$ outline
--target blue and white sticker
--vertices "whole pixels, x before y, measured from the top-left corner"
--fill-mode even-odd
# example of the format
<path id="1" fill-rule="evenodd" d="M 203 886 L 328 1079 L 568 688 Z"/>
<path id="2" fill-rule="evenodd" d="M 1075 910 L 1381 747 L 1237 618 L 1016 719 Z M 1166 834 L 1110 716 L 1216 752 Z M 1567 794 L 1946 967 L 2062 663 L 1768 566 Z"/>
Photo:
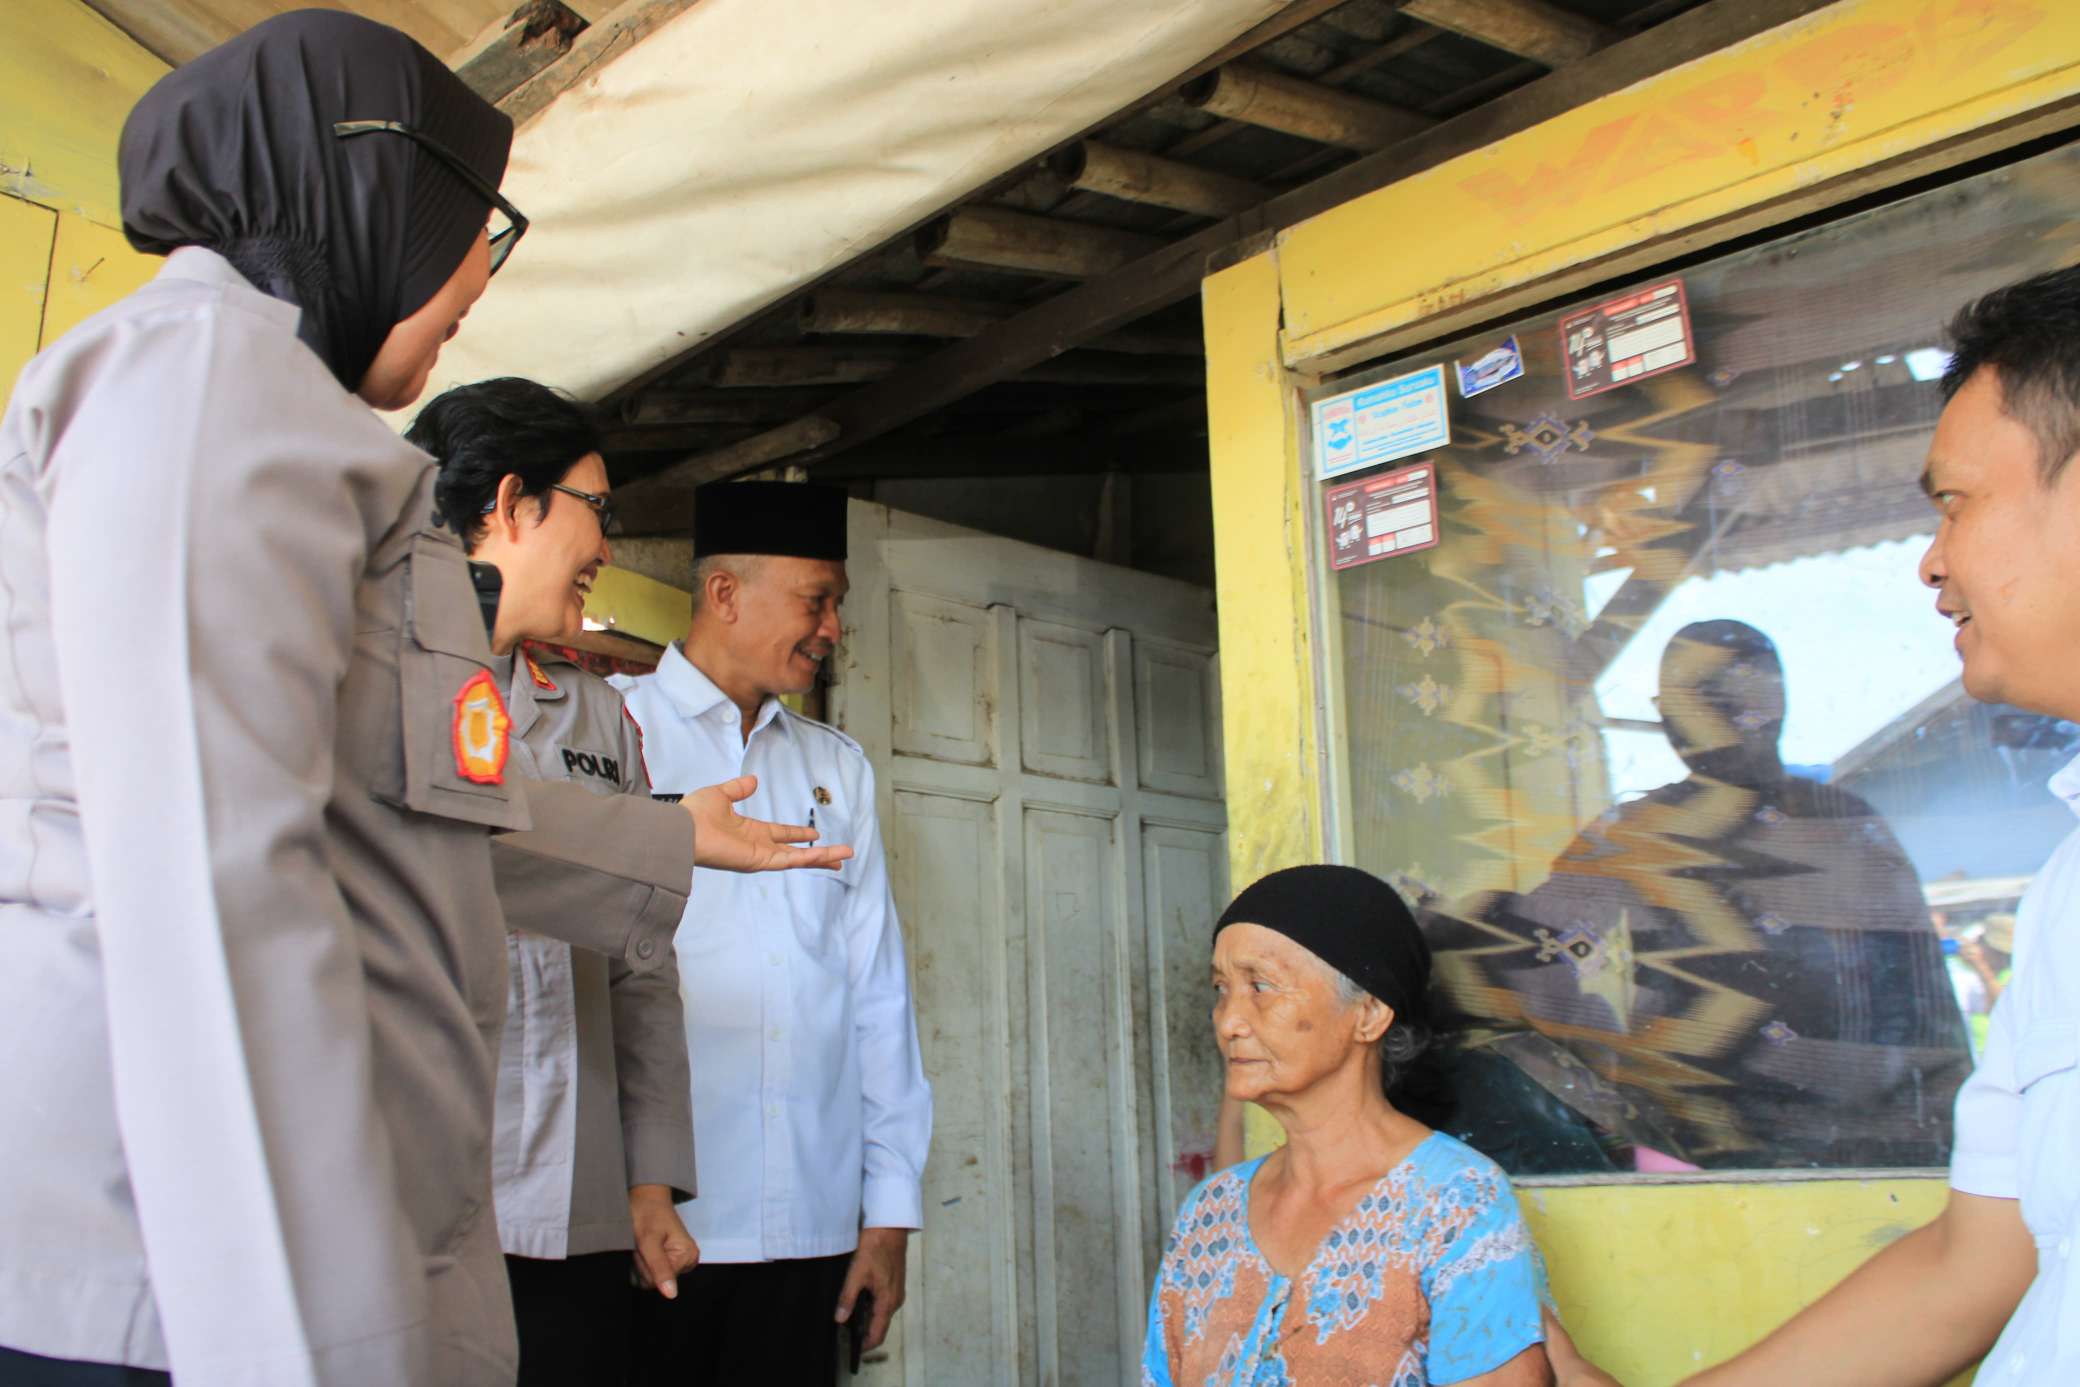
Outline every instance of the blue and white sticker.
<path id="1" fill-rule="evenodd" d="M 1327 479 L 1362 470 L 1449 444 L 1450 436 L 1445 368 L 1440 364 L 1313 403 L 1312 412 L 1318 478 Z"/>
<path id="2" fill-rule="evenodd" d="M 1499 345 L 1468 364 L 1454 361 L 1461 398 L 1471 398 L 1524 375 L 1524 363 L 1516 337 L 1512 334 Z"/>

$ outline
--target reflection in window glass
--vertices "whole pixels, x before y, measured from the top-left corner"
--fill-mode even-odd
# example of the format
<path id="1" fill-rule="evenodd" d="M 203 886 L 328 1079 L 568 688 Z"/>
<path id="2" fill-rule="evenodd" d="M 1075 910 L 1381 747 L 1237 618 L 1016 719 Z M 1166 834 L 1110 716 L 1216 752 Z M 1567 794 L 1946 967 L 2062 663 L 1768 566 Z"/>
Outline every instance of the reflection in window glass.
<path id="1" fill-rule="evenodd" d="M 2080 748 L 2072 725 L 1972 703 L 1962 692 L 1949 629 L 1915 574 L 1933 519 L 1916 483 L 1940 401 L 1941 324 L 1970 297 L 2059 263 L 2080 185 L 2080 152 L 2062 150 L 1685 272 L 1697 363 L 1571 400 L 1557 324 L 1596 300 L 1337 381 L 1325 395 L 1442 360 L 1472 361 L 1514 332 L 1526 373 L 1469 401 L 1452 394 L 1453 445 L 1437 454 L 1442 543 L 1329 576 L 1340 628 L 1349 818 L 1357 863 L 1393 879 L 1423 907 L 1435 947 L 1457 1130 L 1516 1172 L 1943 1166 L 1949 1157 L 1952 1103 L 2007 967 L 2016 897 L 2072 821 L 2043 782 Z"/>

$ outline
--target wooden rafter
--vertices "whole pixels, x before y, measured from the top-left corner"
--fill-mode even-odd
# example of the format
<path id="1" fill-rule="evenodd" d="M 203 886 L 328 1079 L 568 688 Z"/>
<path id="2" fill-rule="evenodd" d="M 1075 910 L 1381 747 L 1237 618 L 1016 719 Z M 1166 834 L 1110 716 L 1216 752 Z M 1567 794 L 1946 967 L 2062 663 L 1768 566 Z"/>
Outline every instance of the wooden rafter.
<path id="1" fill-rule="evenodd" d="M 586 28 L 562 56 L 527 79 L 497 103 L 519 127 L 547 108 L 558 97 L 692 5 L 697 0 L 628 0 Z"/>
<path id="2" fill-rule="evenodd" d="M 1421 132 L 1239 216 L 1231 217 L 1117 270 L 1066 290 L 959 343 L 942 348 L 870 385 L 833 399 L 817 412 L 840 428 L 831 442 L 790 456 L 790 461 L 815 463 L 839 450 L 853 448 L 997 382 L 1013 379 L 1064 352 L 1195 294 L 1211 262 L 1246 252 L 1274 232 L 1381 187 L 1536 125 L 1568 110 L 1822 8 L 1833 0 L 1714 0 L 1645 34 L 1621 41 L 1444 124 Z M 683 477 L 712 474 L 712 459 L 696 457 L 624 489 L 632 513 Z"/>
<path id="3" fill-rule="evenodd" d="M 1198 79 L 1182 93 L 1188 103 L 1217 116 L 1284 132 L 1319 143 L 1360 151 L 1383 149 L 1432 124 L 1427 117 L 1255 65 L 1236 63 Z"/>
<path id="4" fill-rule="evenodd" d="M 1422 22 L 1470 37 L 1502 51 L 1555 68 L 1578 60 L 1618 39 L 1619 34 L 1595 21 L 1561 9 L 1543 0 L 1406 0 L 1402 12 Z"/>

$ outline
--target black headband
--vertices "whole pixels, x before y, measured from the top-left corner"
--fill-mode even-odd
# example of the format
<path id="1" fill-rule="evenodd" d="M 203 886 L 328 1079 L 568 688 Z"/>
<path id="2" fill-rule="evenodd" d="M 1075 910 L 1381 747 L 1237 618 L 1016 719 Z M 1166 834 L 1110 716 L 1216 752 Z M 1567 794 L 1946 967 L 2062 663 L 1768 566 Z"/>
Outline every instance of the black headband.
<path id="1" fill-rule="evenodd" d="M 1260 879 L 1237 896 L 1215 925 L 1214 934 L 1232 923 L 1251 923 L 1287 936 L 1348 977 L 1390 1007 L 1399 1019 L 1422 1019 L 1431 966 L 1430 949 L 1409 907 L 1392 887 L 1363 870 L 1335 865 L 1311 865 L 1284 869 Z"/>

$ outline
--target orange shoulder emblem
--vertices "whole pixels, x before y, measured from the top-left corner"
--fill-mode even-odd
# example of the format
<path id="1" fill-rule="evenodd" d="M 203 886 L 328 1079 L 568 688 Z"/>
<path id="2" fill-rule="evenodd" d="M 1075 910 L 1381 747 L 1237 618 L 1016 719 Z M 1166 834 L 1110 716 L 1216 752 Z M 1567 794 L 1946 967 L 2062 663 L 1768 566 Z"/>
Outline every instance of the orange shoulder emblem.
<path id="1" fill-rule="evenodd" d="M 477 784 L 501 784 L 509 750 L 510 717 L 490 672 L 479 670 L 463 683 L 454 700 L 453 739 L 457 771 L 464 778 Z"/>
<path id="2" fill-rule="evenodd" d="M 532 655 L 523 651 L 526 664 L 534 684 L 538 688 L 548 692 L 557 692 L 557 686 L 545 673 Z"/>

